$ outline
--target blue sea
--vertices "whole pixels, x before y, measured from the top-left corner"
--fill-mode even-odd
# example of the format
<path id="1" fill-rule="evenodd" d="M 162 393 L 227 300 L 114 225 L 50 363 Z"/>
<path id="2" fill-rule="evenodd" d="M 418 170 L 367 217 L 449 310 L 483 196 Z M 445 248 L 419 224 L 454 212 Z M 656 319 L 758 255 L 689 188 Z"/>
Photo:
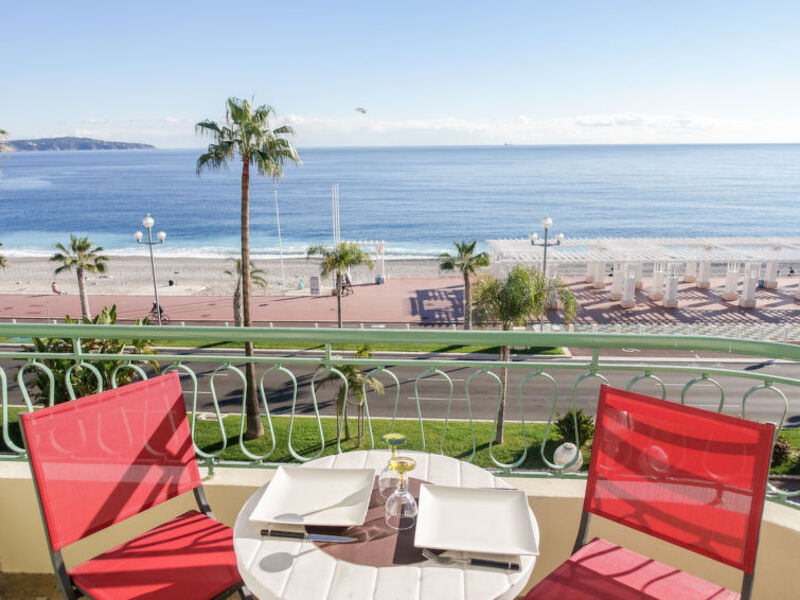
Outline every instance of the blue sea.
<path id="1" fill-rule="evenodd" d="M 301 255 L 309 244 L 332 242 L 331 185 L 339 183 L 342 240 L 386 240 L 388 257 L 428 257 L 450 249 L 453 240 L 527 237 L 546 215 L 554 220 L 553 230 L 569 237 L 710 236 L 798 236 L 800 200 L 800 144 L 787 145 L 528 146 L 476 147 L 300 148 L 302 166 L 288 166 L 280 182 L 254 175 L 251 186 L 251 243 L 255 256 L 274 256 L 279 252 L 273 191 L 278 192 L 284 253 Z M 195 163 L 201 150 L 123 151 L 25 152 L 3 154 L 0 158 L 0 205 L 3 217 L 0 239 L 8 256 L 49 255 L 53 243 L 67 240 L 69 232 L 88 236 L 113 254 L 144 253 L 131 237 L 147 211 L 156 219 L 155 229 L 167 231 L 167 243 L 158 252 L 184 256 L 228 257 L 239 251 L 241 163 L 232 163 L 230 170 L 196 176 Z"/>

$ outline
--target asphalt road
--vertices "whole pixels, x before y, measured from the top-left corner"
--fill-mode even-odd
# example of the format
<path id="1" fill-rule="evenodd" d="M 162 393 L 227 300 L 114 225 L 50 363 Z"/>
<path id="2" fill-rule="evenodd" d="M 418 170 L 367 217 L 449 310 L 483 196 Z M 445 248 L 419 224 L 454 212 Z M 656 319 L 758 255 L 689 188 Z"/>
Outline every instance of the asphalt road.
<path id="1" fill-rule="evenodd" d="M 472 380 L 469 390 L 472 418 L 480 420 L 493 420 L 498 398 L 498 383 L 488 375 L 478 375 Z M 541 377 L 534 377 L 525 384 L 524 414 L 526 421 L 547 421 L 553 394 L 553 385 Z M 432 376 L 419 383 L 420 404 L 423 418 L 445 418 L 450 387 L 442 377 Z M 800 380 L 800 364 L 779 362 L 763 365 L 758 358 L 751 363 L 716 361 L 707 363 L 693 362 L 689 357 L 678 364 L 750 371 Z M 391 369 L 400 380 L 398 416 L 402 418 L 416 418 L 414 383 L 425 367 L 423 362 L 419 367 L 399 367 Z M 273 415 L 290 415 L 293 385 L 284 375 L 275 372 L 266 381 L 270 410 Z M 222 412 L 239 412 L 241 408 L 241 380 L 234 372 L 221 372 L 215 380 Z M 454 367 L 444 369 L 454 384 L 451 414 L 452 419 L 467 419 L 466 379 L 476 370 L 472 367 Z M 760 392 L 753 395 L 747 405 L 747 418 L 777 422 L 782 412 L 782 404 L 774 393 Z M 726 413 L 740 416 L 742 396 L 755 384 L 752 380 L 736 377 L 719 378 L 726 391 Z M 298 382 L 297 414 L 313 415 L 310 382 L 316 368 L 309 366 L 292 366 Z M 209 385 L 211 372 L 219 365 L 214 363 L 197 362 L 192 364 L 198 376 L 198 410 L 213 412 L 212 396 Z M 397 390 L 390 378 L 384 375 L 380 377 L 385 386 L 385 396 L 369 395 L 369 410 L 372 417 L 391 417 Z M 687 403 L 700 407 L 715 410 L 719 404 L 720 392 L 711 382 L 699 382 L 688 392 Z M 573 382 L 584 370 L 554 370 L 549 371 L 558 384 L 559 397 L 556 411 L 563 412 L 568 410 Z M 596 379 L 586 379 L 580 384 L 575 395 L 576 406 L 594 414 L 600 381 Z M 519 420 L 519 403 L 517 397 L 519 382 L 529 371 L 522 369 L 509 369 L 509 395 L 506 407 L 506 420 Z M 339 379 L 317 387 L 317 396 L 320 412 L 324 415 L 335 416 L 335 399 Z M 661 373 L 660 377 L 666 387 L 668 400 L 678 401 L 683 387 L 693 375 L 681 373 Z M 800 428 L 800 388 L 779 386 L 790 400 L 786 426 Z M 14 376 L 17 363 L 2 361 L 9 377 L 9 402 L 19 404 L 21 399 Z M 640 369 L 620 372 L 604 373 L 612 386 L 624 388 L 633 376 L 641 374 Z M 660 388 L 655 382 L 641 381 L 634 391 L 660 396 Z M 187 376 L 184 380 L 186 392 L 191 391 L 191 381 Z M 192 395 L 186 393 L 188 407 Z M 637 359 L 646 361 L 645 356 L 637 355 Z M 391 360 L 387 360 L 387 368 L 391 368 Z"/>

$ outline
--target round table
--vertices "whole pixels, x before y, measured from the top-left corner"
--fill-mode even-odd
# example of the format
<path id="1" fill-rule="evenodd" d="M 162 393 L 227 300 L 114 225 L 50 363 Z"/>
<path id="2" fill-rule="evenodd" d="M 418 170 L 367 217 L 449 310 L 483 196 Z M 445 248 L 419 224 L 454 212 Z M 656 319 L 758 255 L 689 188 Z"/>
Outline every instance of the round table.
<path id="1" fill-rule="evenodd" d="M 522 591 L 532 572 L 536 556 L 520 556 L 520 572 L 457 565 L 440 566 L 428 561 L 405 566 L 373 567 L 338 560 L 320 549 L 311 541 L 273 538 L 265 539 L 259 534 L 263 524 L 248 521 L 251 513 L 266 489 L 266 483 L 247 502 L 238 515 L 234 528 L 234 546 L 238 567 L 244 582 L 259 600 L 369 600 L 456 600 L 513 599 Z M 434 484 L 479 488 L 493 487 L 508 488 L 507 484 L 487 471 L 468 463 L 440 455 L 409 451 L 402 453 L 415 457 L 418 466 L 410 475 Z M 306 463 L 300 467 L 329 468 L 376 468 L 376 473 L 387 463 L 389 451 L 372 450 L 350 452 L 325 457 Z M 538 526 L 531 510 L 530 516 L 537 542 L 539 538 Z"/>

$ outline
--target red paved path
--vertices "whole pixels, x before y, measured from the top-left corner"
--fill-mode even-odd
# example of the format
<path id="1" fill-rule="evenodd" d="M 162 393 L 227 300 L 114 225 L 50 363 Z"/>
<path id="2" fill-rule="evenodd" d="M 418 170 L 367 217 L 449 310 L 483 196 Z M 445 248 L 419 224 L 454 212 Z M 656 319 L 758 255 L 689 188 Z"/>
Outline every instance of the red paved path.
<path id="1" fill-rule="evenodd" d="M 722 281 L 715 283 L 711 290 L 697 290 L 693 284 L 681 284 L 679 295 L 681 306 L 677 309 L 665 309 L 657 302 L 651 302 L 644 291 L 637 292 L 637 305 L 630 309 L 622 309 L 617 302 L 607 301 L 607 290 L 595 290 L 590 285 L 577 281 L 571 283 L 582 307 L 577 323 L 713 323 L 720 324 L 771 323 L 785 325 L 800 325 L 800 303 L 793 298 L 798 282 L 796 278 L 781 281 L 779 290 L 758 290 L 757 309 L 744 309 L 720 299 Z M 355 293 L 343 298 L 344 320 L 351 323 L 436 324 L 459 322 L 463 315 L 463 285 L 460 278 L 430 278 L 426 279 L 394 279 L 383 285 L 368 284 L 355 286 Z M 336 321 L 336 298 L 331 296 L 256 296 L 253 301 L 253 320 L 259 323 L 292 324 L 328 323 Z M 74 317 L 81 313 L 78 296 L 49 295 L 0 295 L 0 320 L 41 321 L 48 317 L 61 320 L 66 313 Z M 200 323 L 233 322 L 231 298 L 226 296 L 180 296 L 168 295 L 161 297 L 161 302 L 173 322 Z M 116 304 L 119 321 L 128 321 L 146 315 L 152 303 L 152 296 L 94 295 L 90 297 L 91 313 L 96 314 L 103 306 Z"/>

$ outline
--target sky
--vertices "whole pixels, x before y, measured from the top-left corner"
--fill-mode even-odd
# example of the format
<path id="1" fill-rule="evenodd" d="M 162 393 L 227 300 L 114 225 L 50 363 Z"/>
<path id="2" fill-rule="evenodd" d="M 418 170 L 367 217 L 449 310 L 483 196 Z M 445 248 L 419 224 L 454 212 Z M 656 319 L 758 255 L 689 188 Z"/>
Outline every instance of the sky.
<path id="1" fill-rule="evenodd" d="M 0 126 L 13 139 L 70 135 L 153 144 L 162 148 L 200 148 L 209 142 L 194 133 L 194 124 L 204 119 L 222 119 L 227 96 L 250 98 L 277 110 L 276 126 L 287 122 L 295 128 L 297 147 L 332 146 L 527 144 L 712 143 L 800 142 L 800 2 L 676 1 L 563 0 L 424 2 L 326 2 L 253 0 L 241 3 L 172 0 L 125 2 L 0 0 Z"/>

